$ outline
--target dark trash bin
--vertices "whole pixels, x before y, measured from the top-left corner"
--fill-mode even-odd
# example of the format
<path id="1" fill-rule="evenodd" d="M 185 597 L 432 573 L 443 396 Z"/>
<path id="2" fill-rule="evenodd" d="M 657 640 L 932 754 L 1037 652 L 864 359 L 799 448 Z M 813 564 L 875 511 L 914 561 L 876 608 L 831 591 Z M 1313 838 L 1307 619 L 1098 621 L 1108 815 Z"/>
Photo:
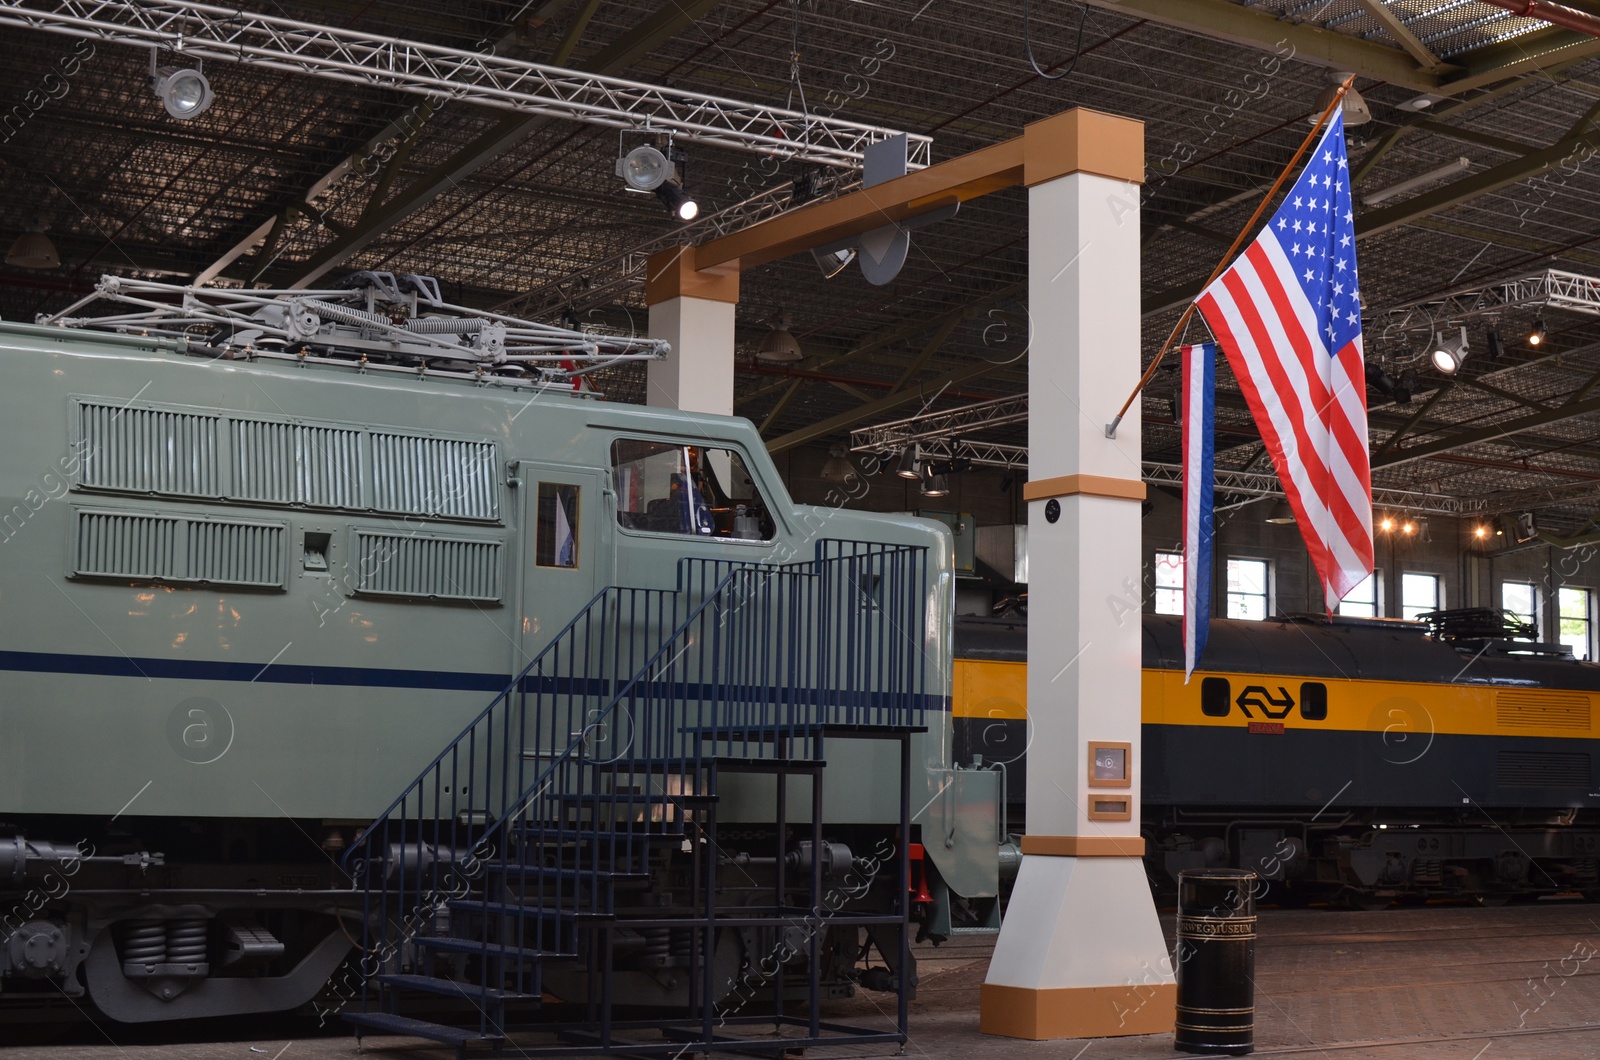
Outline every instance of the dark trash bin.
<path id="1" fill-rule="evenodd" d="M 1258 876 L 1252 871 L 1232 869 L 1200 869 L 1180 872 L 1176 940 L 1177 946 L 1176 973 L 1177 984 L 1175 1049 L 1189 1053 L 1243 1055 L 1254 1051 L 1254 943 L 1257 936 L 1254 887 Z"/>

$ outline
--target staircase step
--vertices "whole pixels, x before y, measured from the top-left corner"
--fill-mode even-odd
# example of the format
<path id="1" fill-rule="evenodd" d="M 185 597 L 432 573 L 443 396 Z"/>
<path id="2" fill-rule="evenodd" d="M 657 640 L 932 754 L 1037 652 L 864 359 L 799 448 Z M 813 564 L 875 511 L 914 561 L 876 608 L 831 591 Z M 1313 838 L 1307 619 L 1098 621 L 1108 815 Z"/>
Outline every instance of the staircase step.
<path id="1" fill-rule="evenodd" d="M 597 826 L 588 822 L 553 822 L 526 824 L 520 830 L 524 836 L 562 842 L 579 842 L 615 840 L 646 840 L 651 841 L 680 840 L 687 834 L 681 821 L 607 823 Z"/>
<path id="2" fill-rule="evenodd" d="M 514 903 L 461 899 L 447 901 L 448 908 L 465 912 L 473 912 L 488 915 L 522 915 L 528 920 L 541 919 L 587 923 L 615 920 L 614 914 L 558 909 L 549 909 Z"/>
<path id="3" fill-rule="evenodd" d="M 490 957 L 529 960 L 559 960 L 576 958 L 577 954 L 572 952 L 536 950 L 518 946 L 495 943 L 486 944 L 479 940 L 454 937 L 418 937 L 412 941 L 420 947 L 448 952 L 471 954 L 486 954 Z"/>
<path id="4" fill-rule="evenodd" d="M 486 997 L 490 1000 L 499 1002 L 533 1000 L 538 1000 L 541 995 L 521 993 L 436 977 L 408 974 L 381 974 L 376 978 L 379 982 L 397 989 L 424 992 L 442 996 L 470 1000 Z"/>
<path id="5" fill-rule="evenodd" d="M 809 758 L 771 758 L 718 755 L 713 760 L 717 769 L 724 772 L 781 773 L 819 773 L 826 768 L 826 760 Z"/>
<path id="6" fill-rule="evenodd" d="M 621 871 L 612 869 L 600 869 L 507 864 L 486 867 L 486 873 L 510 877 L 521 877 L 525 879 L 563 879 L 579 881 L 634 882 L 645 882 L 649 880 L 649 873 Z"/>
<path id="7" fill-rule="evenodd" d="M 379 1033 L 417 1037 L 465 1048 L 477 1046 L 492 1049 L 497 1048 L 506 1040 L 500 1035 L 484 1035 L 473 1029 L 454 1027 L 383 1012 L 358 1013 L 346 1012 L 341 1014 L 343 1020 L 361 1028 Z"/>
<path id="8" fill-rule="evenodd" d="M 716 795 L 690 793 L 675 794 L 614 792 L 610 793 L 559 793 L 553 797 L 558 801 L 569 805 L 590 806 L 617 806 L 639 812 L 652 807 L 665 808 L 675 806 L 689 807 L 714 805 L 719 801 Z"/>

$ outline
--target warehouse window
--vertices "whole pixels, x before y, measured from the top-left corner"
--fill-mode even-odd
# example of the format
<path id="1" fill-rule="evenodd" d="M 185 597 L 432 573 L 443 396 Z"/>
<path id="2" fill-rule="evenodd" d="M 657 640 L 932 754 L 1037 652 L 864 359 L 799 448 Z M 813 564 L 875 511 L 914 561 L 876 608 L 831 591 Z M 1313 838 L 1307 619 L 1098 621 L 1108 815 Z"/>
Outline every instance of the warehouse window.
<path id="1" fill-rule="evenodd" d="M 1592 646 L 1593 626 L 1593 594 L 1589 589 L 1573 587 L 1561 587 L 1558 591 L 1558 600 L 1560 623 L 1560 642 L 1571 649 L 1575 658 L 1589 661 L 1593 656 Z"/>
<path id="2" fill-rule="evenodd" d="M 1264 560 L 1230 558 L 1227 562 L 1227 617 L 1251 620 L 1265 620 L 1270 612 L 1270 571 L 1268 562 Z"/>
<path id="3" fill-rule="evenodd" d="M 1533 583 L 1508 581 L 1502 584 L 1501 606 L 1518 620 L 1532 626 L 1537 636 L 1538 623 L 1538 610 L 1537 589 Z"/>
<path id="4" fill-rule="evenodd" d="M 1380 615 L 1377 572 L 1375 570 L 1346 594 L 1339 604 L 1338 611 L 1341 616 L 1368 618 L 1376 618 Z"/>
<path id="5" fill-rule="evenodd" d="M 1402 575 L 1402 618 L 1414 620 L 1422 613 L 1439 610 L 1442 606 L 1440 579 L 1437 575 L 1405 571 Z"/>
<path id="6" fill-rule="evenodd" d="M 1184 576 L 1183 557 L 1182 553 L 1156 552 L 1154 559 L 1154 611 L 1158 614 L 1180 615 L 1184 614 Z"/>

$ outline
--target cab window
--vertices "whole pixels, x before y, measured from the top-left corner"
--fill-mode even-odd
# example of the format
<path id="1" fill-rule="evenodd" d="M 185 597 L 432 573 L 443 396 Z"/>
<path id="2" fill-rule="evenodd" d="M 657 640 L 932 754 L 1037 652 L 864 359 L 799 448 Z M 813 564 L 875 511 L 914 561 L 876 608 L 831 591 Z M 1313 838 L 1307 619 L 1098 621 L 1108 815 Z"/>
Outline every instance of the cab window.
<path id="1" fill-rule="evenodd" d="M 728 449 L 619 438 L 612 445 L 612 463 L 619 524 L 626 529 L 683 535 L 750 540 L 770 540 L 776 531 L 771 516 L 740 454 Z"/>

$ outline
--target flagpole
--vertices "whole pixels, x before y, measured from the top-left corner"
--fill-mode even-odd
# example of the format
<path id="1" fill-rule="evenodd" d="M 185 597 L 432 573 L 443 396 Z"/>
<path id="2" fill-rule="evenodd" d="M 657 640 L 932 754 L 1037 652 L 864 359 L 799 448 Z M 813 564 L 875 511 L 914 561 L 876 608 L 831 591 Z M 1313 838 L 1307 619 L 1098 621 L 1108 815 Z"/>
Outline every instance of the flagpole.
<path id="1" fill-rule="evenodd" d="M 1246 238 L 1253 232 L 1259 219 L 1276 196 L 1282 185 L 1320 133 L 1322 128 L 1352 86 L 1355 77 L 1353 73 L 1339 87 L 1333 99 L 1316 122 L 1291 159 L 1240 231 L 1211 274 L 1202 285 L 1202 290 L 1209 286 L 1225 269 Z M 1112 438 L 1132 403 L 1149 382 L 1164 358 L 1183 331 L 1197 307 L 1197 300 L 1191 300 L 1156 356 L 1114 418 L 1105 428 L 1106 438 Z"/>

